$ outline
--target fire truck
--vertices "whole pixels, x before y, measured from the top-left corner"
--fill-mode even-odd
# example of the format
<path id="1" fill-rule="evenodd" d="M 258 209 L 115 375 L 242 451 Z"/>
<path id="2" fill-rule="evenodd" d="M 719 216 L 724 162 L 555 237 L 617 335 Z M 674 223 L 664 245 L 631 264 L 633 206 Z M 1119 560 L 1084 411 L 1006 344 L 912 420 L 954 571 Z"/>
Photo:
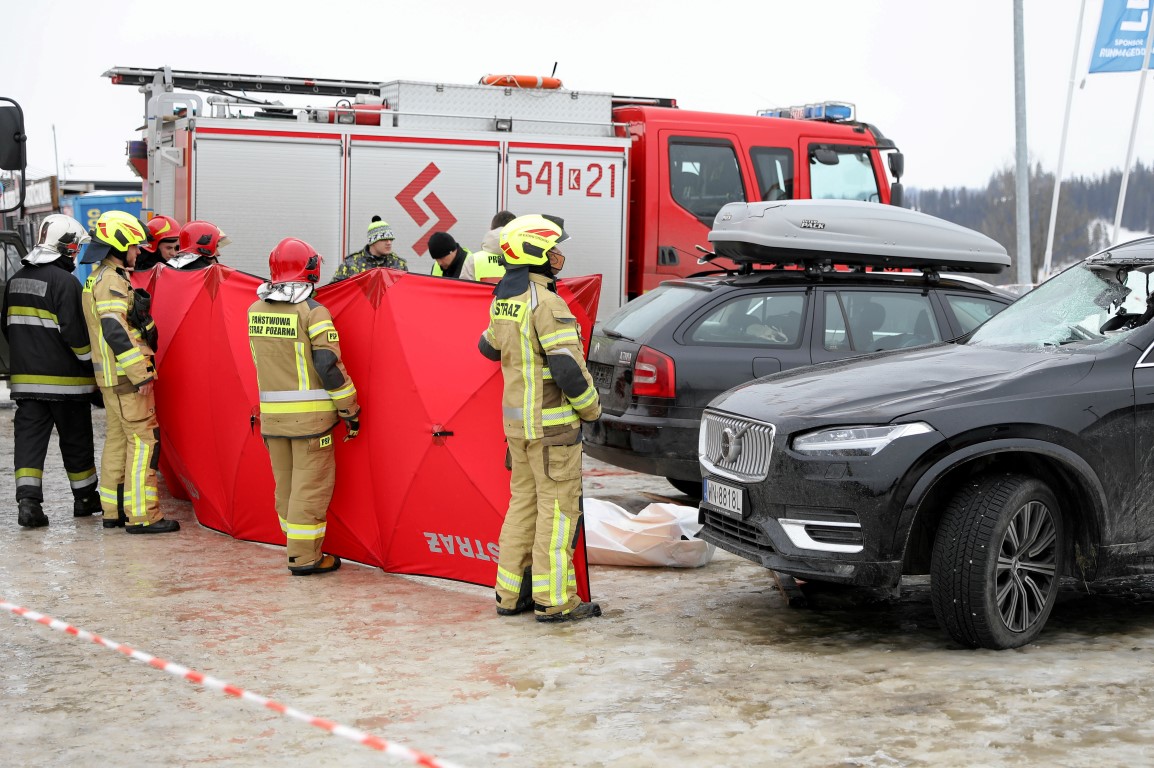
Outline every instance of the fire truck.
<path id="1" fill-rule="evenodd" d="M 740 115 L 684 110 L 673 99 L 624 96 L 566 89 L 559 82 L 490 75 L 477 84 L 347 81 L 115 67 L 104 73 L 113 84 L 135 86 L 145 95 L 144 140 L 128 142 L 130 162 L 144 180 L 144 217 L 164 213 L 184 222 L 198 218 L 216 223 L 232 240 L 222 255 L 224 263 L 257 275 L 265 274 L 268 253 L 283 236 L 301 237 L 326 256 L 322 278 L 327 279 L 344 255 L 362 248 L 370 218 L 379 214 L 396 232 L 394 251 L 408 258 L 411 271 L 430 272 L 427 243 L 432 232 L 445 230 L 467 248 L 476 250 L 496 211 L 561 215 L 572 238 L 566 250 L 571 274 L 603 274 L 602 309 L 611 309 L 667 280 L 709 270 L 700 257 L 717 211 L 729 202 L 803 198 L 857 199 L 900 205 L 903 156 L 873 125 L 858 121 L 852 104 L 830 102 Z M 286 107 L 280 96 L 319 102 Z"/>

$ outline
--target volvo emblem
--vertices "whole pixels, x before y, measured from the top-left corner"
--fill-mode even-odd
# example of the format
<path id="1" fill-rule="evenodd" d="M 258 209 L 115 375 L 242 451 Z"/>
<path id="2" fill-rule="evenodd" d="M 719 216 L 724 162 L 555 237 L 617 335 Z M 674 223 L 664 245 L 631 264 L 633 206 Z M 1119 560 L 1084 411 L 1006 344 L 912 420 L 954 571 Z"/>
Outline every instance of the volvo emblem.
<path id="1" fill-rule="evenodd" d="M 741 435 L 730 428 L 725 428 L 722 433 L 718 458 L 718 462 L 733 462 L 741 455 Z"/>

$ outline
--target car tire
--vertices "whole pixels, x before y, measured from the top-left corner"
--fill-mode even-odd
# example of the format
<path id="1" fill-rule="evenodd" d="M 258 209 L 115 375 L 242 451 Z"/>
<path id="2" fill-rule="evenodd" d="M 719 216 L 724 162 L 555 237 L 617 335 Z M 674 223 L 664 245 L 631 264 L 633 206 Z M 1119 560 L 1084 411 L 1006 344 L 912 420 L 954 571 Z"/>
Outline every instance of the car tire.
<path id="1" fill-rule="evenodd" d="M 673 478 L 666 478 L 669 483 L 681 493 L 695 500 L 700 500 L 702 495 L 702 480 L 691 481 Z"/>
<path id="2" fill-rule="evenodd" d="M 1055 604 L 1065 557 L 1065 533 L 1062 515 L 1056 497 L 1046 484 L 1033 477 L 1018 475 L 988 475 L 965 485 L 949 502 L 936 536 L 931 561 L 931 597 L 935 616 L 945 632 L 962 645 L 975 648 L 1008 649 L 1031 643 L 1040 634 Z"/>

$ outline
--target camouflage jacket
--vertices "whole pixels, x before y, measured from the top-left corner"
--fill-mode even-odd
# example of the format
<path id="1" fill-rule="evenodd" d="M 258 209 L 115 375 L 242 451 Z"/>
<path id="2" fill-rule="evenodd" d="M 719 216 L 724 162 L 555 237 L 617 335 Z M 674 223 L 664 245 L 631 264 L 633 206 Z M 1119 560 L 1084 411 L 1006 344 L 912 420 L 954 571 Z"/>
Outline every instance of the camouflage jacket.
<path id="1" fill-rule="evenodd" d="M 377 267 L 385 267 L 404 271 L 408 271 L 406 260 L 395 254 L 390 254 L 385 257 L 377 257 L 367 254 L 367 247 L 345 257 L 335 271 L 332 279 L 334 283 Z"/>

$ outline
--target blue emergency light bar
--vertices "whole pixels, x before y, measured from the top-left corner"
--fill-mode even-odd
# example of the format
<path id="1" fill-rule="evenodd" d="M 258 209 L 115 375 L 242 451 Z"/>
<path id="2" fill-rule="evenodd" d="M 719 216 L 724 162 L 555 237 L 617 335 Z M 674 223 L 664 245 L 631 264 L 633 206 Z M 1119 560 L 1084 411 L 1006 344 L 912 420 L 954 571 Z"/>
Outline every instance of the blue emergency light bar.
<path id="1" fill-rule="evenodd" d="M 762 109 L 757 112 L 758 116 L 798 119 L 823 120 L 832 122 L 851 121 L 855 119 L 855 108 L 853 104 L 830 101 L 783 108 Z"/>

